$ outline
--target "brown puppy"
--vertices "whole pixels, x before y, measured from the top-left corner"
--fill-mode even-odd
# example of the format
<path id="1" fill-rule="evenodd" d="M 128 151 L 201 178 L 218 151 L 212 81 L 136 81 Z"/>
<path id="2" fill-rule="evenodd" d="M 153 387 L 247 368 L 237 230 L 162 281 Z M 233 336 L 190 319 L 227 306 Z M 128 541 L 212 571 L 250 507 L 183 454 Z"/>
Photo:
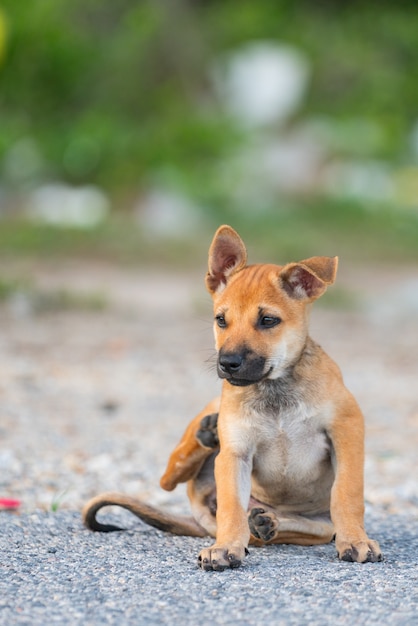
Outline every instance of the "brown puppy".
<path id="1" fill-rule="evenodd" d="M 86 525 L 93 530 L 110 531 L 118 528 L 96 522 L 96 512 L 105 505 L 115 504 L 125 507 L 153 526 L 178 534 L 197 536 L 216 535 L 216 543 L 199 554 L 199 564 L 205 570 L 220 570 L 241 565 L 250 544 L 290 543 L 308 545 L 328 543 L 334 536 L 339 557 L 344 560 L 361 562 L 382 560 L 379 544 L 366 536 L 363 524 L 364 508 L 363 491 L 364 439 L 363 416 L 354 398 L 344 385 L 339 368 L 308 335 L 309 305 L 335 281 L 337 258 L 316 257 L 283 266 L 271 265 L 246 266 L 246 249 L 238 234 L 230 226 L 221 226 L 216 233 L 209 252 L 209 268 L 206 285 L 214 300 L 218 376 L 224 380 L 221 397 L 212 401 L 191 423 L 170 458 L 160 486 L 171 491 L 178 483 L 187 481 L 193 517 L 183 518 L 166 514 L 136 499 L 118 494 L 104 494 L 89 501 L 82 512 Z"/>

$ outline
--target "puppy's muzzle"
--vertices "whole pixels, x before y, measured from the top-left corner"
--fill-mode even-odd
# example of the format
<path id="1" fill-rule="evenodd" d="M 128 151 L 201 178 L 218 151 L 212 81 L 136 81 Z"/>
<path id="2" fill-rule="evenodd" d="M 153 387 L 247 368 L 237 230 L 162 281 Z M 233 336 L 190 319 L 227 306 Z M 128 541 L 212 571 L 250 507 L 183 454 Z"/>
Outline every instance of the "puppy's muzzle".
<path id="1" fill-rule="evenodd" d="M 261 381 L 269 375 L 270 371 L 266 372 L 266 360 L 264 357 L 255 355 L 246 349 L 239 352 L 225 352 L 221 350 L 218 357 L 217 371 L 220 378 L 225 379 L 233 385 L 242 386 L 250 385 Z"/>

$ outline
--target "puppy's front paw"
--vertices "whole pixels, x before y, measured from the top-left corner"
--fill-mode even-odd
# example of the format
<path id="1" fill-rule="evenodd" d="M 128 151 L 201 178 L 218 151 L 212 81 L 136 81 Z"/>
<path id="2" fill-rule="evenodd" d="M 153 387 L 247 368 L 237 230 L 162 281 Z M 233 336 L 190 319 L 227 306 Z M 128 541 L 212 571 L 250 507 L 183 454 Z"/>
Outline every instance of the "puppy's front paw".
<path id="1" fill-rule="evenodd" d="M 218 447 L 219 443 L 217 427 L 218 417 L 218 413 L 213 413 L 203 417 L 200 423 L 200 427 L 196 434 L 196 438 L 203 447 L 210 448 L 214 448 Z"/>
<path id="2" fill-rule="evenodd" d="M 344 561 L 364 563 L 369 562 L 378 562 L 383 560 L 383 558 L 379 545 L 376 541 L 371 540 L 366 537 L 362 540 L 353 541 L 339 540 L 337 536 L 336 541 L 336 546 L 339 558 Z"/>
<path id="3" fill-rule="evenodd" d="M 240 544 L 232 544 L 229 546 L 224 546 L 215 544 L 210 548 L 203 549 L 199 555 L 198 560 L 198 564 L 203 570 L 208 571 L 213 570 L 218 571 L 222 571 L 228 568 L 236 568 L 240 566 L 245 557 L 249 553 L 246 547 Z"/>

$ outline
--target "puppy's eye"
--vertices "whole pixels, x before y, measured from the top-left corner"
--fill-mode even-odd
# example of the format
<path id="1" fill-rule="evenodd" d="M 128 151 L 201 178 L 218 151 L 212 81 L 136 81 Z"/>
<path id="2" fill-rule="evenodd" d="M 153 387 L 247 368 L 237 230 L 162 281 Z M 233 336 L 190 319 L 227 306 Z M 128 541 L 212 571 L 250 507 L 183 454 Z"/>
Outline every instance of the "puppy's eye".
<path id="1" fill-rule="evenodd" d="M 217 315 L 215 318 L 216 324 L 217 322 L 218 327 L 223 328 L 227 327 L 226 326 L 226 321 L 224 316 L 222 315 Z"/>
<path id="2" fill-rule="evenodd" d="M 269 316 L 262 316 L 259 321 L 259 326 L 262 328 L 272 328 L 276 326 L 281 323 L 281 319 L 279 317 Z"/>

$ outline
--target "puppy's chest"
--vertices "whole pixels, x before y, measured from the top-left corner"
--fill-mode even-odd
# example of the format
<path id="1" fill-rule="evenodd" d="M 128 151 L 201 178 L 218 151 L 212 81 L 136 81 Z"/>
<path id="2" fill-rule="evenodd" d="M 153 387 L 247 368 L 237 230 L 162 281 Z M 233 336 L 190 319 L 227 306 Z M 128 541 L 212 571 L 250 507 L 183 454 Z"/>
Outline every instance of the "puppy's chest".
<path id="1" fill-rule="evenodd" d="M 257 422 L 255 426 L 255 452 L 253 460 L 253 475 L 260 484 L 266 484 L 285 479 L 296 480 L 315 479 L 322 471 L 324 463 L 330 462 L 330 443 L 319 418 L 307 410 L 305 406 L 300 405 L 281 411 L 278 415 L 270 414 L 257 416 Z"/>

